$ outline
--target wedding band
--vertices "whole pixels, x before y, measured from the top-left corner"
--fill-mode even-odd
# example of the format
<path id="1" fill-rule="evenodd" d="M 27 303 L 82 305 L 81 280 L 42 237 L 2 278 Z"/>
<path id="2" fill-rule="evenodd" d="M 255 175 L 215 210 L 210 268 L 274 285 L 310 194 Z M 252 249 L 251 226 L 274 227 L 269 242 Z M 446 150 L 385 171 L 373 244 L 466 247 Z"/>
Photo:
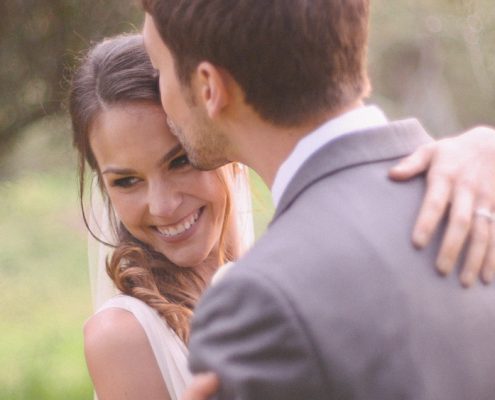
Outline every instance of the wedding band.
<path id="1" fill-rule="evenodd" d="M 495 214 L 493 213 L 487 208 L 479 207 L 481 208 L 476 209 L 474 213 L 476 216 L 480 217 L 485 218 L 492 222 L 495 222 Z"/>

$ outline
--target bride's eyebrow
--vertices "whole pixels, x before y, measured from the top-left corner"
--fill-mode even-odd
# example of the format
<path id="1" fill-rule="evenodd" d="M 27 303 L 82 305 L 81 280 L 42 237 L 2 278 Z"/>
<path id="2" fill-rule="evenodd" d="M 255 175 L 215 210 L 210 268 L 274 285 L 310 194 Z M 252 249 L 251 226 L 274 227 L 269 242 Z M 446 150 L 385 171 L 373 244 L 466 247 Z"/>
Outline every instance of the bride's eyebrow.
<path id="1" fill-rule="evenodd" d="M 167 163 L 168 162 L 184 150 L 180 143 L 178 143 L 171 149 L 166 153 L 158 163 L 157 166 L 160 166 Z"/>
<path id="2" fill-rule="evenodd" d="M 163 156 L 158 163 L 157 166 L 160 166 L 167 163 L 177 155 L 183 151 L 182 144 L 178 143 Z M 110 173 L 118 175 L 131 175 L 136 174 L 136 171 L 132 169 L 119 168 L 113 167 L 107 167 L 102 173 L 102 175 L 108 174 Z"/>
<path id="3" fill-rule="evenodd" d="M 111 167 L 109 167 L 102 172 L 102 175 L 109 174 L 109 173 L 113 174 L 122 175 L 132 175 L 136 173 L 136 171 L 131 169 L 123 169 Z"/>

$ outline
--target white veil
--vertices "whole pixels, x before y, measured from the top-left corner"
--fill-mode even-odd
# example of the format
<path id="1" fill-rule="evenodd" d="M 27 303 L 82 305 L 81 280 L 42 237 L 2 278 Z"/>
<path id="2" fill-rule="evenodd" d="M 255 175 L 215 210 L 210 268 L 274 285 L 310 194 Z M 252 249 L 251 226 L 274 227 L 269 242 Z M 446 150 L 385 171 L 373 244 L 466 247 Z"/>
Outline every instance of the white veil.
<path id="1" fill-rule="evenodd" d="M 191 378 L 187 363 L 187 348 L 179 338 L 164 322 L 155 310 L 151 309 L 138 300 L 128 296 L 115 296 L 118 291 L 106 272 L 106 259 L 111 254 L 112 248 L 97 240 L 89 233 L 88 243 L 89 271 L 94 312 L 110 307 L 123 308 L 133 313 L 145 331 L 160 369 L 163 378 L 172 400 L 179 400 Z M 235 231 L 234 235 L 237 255 L 241 255 L 250 247 L 254 240 L 253 218 L 248 169 L 243 165 L 235 163 L 224 167 L 225 180 L 230 189 L 232 205 L 231 209 Z M 91 203 L 91 209 L 87 218 L 89 227 L 94 235 L 104 242 L 112 244 L 116 243 L 110 219 L 110 211 L 101 195 L 97 183 L 92 186 Z M 227 269 L 223 268 L 222 273 Z"/>
<path id="2" fill-rule="evenodd" d="M 230 188 L 232 203 L 232 214 L 234 218 L 239 255 L 244 254 L 254 242 L 254 228 L 251 195 L 249 180 L 249 172 L 247 167 L 238 163 L 226 166 L 227 183 Z M 106 259 L 112 253 L 112 248 L 96 240 L 92 235 L 88 233 L 88 261 L 92 300 L 94 310 L 96 311 L 109 299 L 116 295 L 118 291 L 106 272 Z M 104 242 L 112 244 L 117 243 L 112 231 L 109 216 L 109 210 L 102 197 L 95 178 L 91 192 L 91 208 L 88 217 L 88 224 L 93 234 Z"/>
<path id="3" fill-rule="evenodd" d="M 238 253 L 240 257 L 251 247 L 255 240 L 251 192 L 249 182 L 249 170 L 245 165 L 238 163 L 233 163 L 225 167 L 232 171 L 227 183 L 230 187 L 230 191 L 232 200 L 232 214 L 234 219 L 237 236 Z"/>
<path id="4" fill-rule="evenodd" d="M 111 227 L 108 208 L 102 196 L 99 188 L 97 184 L 97 178 L 94 178 L 90 198 L 91 205 L 87 221 L 91 233 L 88 233 L 88 261 L 90 284 L 92 302 L 94 311 L 96 311 L 109 299 L 119 292 L 109 277 L 106 272 L 106 259 L 112 253 L 112 248 L 104 243 L 115 244 L 115 239 Z M 96 240 L 95 236 L 102 241 Z"/>

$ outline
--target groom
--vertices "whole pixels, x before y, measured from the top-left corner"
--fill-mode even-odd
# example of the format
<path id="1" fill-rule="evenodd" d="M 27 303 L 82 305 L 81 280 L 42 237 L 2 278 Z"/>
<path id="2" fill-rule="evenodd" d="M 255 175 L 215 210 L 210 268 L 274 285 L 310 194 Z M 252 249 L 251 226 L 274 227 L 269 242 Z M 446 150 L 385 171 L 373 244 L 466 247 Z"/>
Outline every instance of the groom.
<path id="1" fill-rule="evenodd" d="M 221 379 L 219 399 L 381 399 L 447 399 L 452 400 L 493 399 L 495 391 L 495 290 L 479 286 L 467 292 L 459 288 L 455 278 L 440 279 L 432 268 L 439 239 L 420 253 L 409 246 L 409 235 L 424 188 L 422 177 L 404 184 L 390 183 L 386 172 L 394 162 L 430 139 L 416 119 L 390 123 L 378 108 L 362 105 L 369 88 L 366 66 L 369 0 L 189 0 L 142 0 L 147 12 L 144 31 L 146 45 L 154 66 L 159 70 L 162 101 L 172 128 L 187 149 L 191 162 L 200 168 L 211 169 L 233 160 L 243 162 L 257 171 L 271 188 L 277 210 L 269 229 L 254 247 L 220 282 L 209 290 L 197 308 L 190 343 L 192 371 L 214 371 Z"/>

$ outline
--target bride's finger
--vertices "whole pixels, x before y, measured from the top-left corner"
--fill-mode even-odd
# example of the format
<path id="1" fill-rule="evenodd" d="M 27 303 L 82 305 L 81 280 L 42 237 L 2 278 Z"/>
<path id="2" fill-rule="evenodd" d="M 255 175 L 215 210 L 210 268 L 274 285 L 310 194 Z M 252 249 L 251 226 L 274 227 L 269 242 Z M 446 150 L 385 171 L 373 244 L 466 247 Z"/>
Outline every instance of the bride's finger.
<path id="1" fill-rule="evenodd" d="M 426 246 L 447 209 L 452 189 L 449 180 L 442 175 L 431 172 L 427 180 L 427 189 L 413 232 L 412 239 L 415 246 L 419 248 Z"/>
<path id="2" fill-rule="evenodd" d="M 460 279 L 463 286 L 468 287 L 473 285 L 478 278 L 489 247 L 491 224 L 490 219 L 485 216 L 474 213 L 471 229 L 471 238 L 466 258 L 461 272 Z M 485 207 L 480 207 L 477 209 L 490 209 Z"/>
<path id="3" fill-rule="evenodd" d="M 219 389 L 220 383 L 218 377 L 213 373 L 202 373 L 194 376 L 193 380 L 182 396 L 181 400 L 206 400 L 215 394 Z"/>
<path id="4" fill-rule="evenodd" d="M 495 220 L 492 220 L 490 226 L 490 236 L 488 248 L 485 259 L 483 265 L 482 277 L 484 283 L 488 284 L 492 283 L 495 277 Z M 495 217 L 495 212 L 491 215 Z"/>
<path id="5" fill-rule="evenodd" d="M 457 189 L 454 196 L 449 215 L 448 224 L 437 259 L 437 269 L 443 274 L 447 275 L 452 271 L 467 238 L 471 227 L 473 212 L 474 199 L 472 191 L 466 188 L 462 187 Z"/>
<path id="6" fill-rule="evenodd" d="M 391 179 L 398 180 L 406 180 L 427 170 L 430 164 L 435 151 L 436 143 L 429 143 L 418 148 L 414 153 L 404 158 L 396 165 L 389 170 L 389 175 Z"/>

